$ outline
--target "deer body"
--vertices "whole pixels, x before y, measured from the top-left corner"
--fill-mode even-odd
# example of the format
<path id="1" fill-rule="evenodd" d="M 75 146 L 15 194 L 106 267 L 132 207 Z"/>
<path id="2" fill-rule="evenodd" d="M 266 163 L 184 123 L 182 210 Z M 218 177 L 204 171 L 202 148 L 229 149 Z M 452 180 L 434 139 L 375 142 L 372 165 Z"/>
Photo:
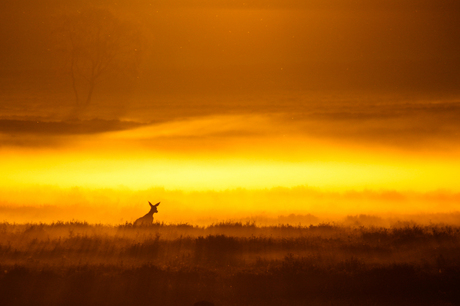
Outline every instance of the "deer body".
<path id="1" fill-rule="evenodd" d="M 149 212 L 145 215 L 143 217 L 139 218 L 135 221 L 133 225 L 136 226 L 140 226 L 151 225 L 153 222 L 153 214 L 158 212 L 157 208 L 160 203 L 160 202 L 154 205 L 149 202 L 148 202 L 150 206 L 151 207 Z"/>

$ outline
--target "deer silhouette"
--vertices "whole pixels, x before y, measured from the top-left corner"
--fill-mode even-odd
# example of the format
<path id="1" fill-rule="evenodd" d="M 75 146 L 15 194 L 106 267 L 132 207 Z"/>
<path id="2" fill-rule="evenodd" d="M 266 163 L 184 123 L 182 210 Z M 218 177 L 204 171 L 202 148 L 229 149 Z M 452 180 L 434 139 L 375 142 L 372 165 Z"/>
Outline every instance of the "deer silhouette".
<path id="1" fill-rule="evenodd" d="M 134 222 L 134 226 L 140 226 L 151 225 L 153 222 L 153 214 L 158 212 L 157 208 L 160 203 L 160 202 L 154 205 L 149 202 L 148 202 L 150 206 L 151 207 L 149 212 L 145 215 L 143 217 L 139 218 Z"/>

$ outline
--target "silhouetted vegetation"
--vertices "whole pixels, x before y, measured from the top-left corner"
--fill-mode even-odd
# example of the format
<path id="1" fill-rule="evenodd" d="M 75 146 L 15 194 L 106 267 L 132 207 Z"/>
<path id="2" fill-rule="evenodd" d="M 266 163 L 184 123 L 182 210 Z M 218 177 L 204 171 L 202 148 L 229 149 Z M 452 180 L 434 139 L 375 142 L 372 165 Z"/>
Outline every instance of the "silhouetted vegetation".
<path id="1" fill-rule="evenodd" d="M 63 57 L 67 73 L 69 74 L 76 100 L 76 115 L 89 106 L 96 85 L 104 75 L 117 72 L 124 74 L 134 73 L 137 69 L 142 40 L 138 30 L 131 24 L 118 18 L 109 9 L 97 8 L 85 8 L 62 15 L 61 20 L 58 24 L 59 31 L 57 47 Z M 82 92 L 84 92 L 84 98 L 81 102 Z"/>
<path id="2" fill-rule="evenodd" d="M 206 227 L 199 227 L 187 224 L 167 224 L 155 223 L 151 226 L 136 227 L 129 223 L 114 226 L 59 222 L 51 224 L 0 224 L 0 293 L 3 305 L 190 305 L 201 301 L 218 305 L 455 305 L 460 304 L 460 227 L 439 225 L 423 226 L 402 224 L 388 228 L 323 224 L 315 226 L 295 226 L 285 225 L 261 227 L 253 223 L 221 223 Z"/>

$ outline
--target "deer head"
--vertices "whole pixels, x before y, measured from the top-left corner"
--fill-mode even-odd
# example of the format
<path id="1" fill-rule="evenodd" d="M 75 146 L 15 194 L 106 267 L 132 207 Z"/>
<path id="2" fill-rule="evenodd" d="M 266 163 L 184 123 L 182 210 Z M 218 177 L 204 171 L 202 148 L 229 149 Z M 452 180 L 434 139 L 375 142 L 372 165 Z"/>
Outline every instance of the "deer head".
<path id="1" fill-rule="evenodd" d="M 158 203 L 154 205 L 149 202 L 148 202 L 151 208 L 150 212 L 156 213 L 158 212 L 157 208 L 160 203 L 159 201 Z"/>

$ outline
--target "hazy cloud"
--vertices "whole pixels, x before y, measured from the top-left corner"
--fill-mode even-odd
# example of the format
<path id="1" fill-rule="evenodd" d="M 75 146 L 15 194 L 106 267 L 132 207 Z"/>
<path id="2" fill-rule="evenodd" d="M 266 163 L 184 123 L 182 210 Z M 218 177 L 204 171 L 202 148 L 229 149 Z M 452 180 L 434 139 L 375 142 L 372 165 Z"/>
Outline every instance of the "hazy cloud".
<path id="1" fill-rule="evenodd" d="M 234 147 L 241 150 L 255 142 L 262 142 L 269 146 L 274 146 L 280 139 L 291 140 L 291 146 L 296 146 L 295 141 L 311 139 L 334 141 L 342 145 L 378 146 L 403 149 L 439 152 L 458 149 L 457 140 L 460 134 L 460 105 L 457 101 L 448 102 L 380 103 L 348 103 L 343 102 L 339 105 L 322 104 L 317 102 L 302 103 L 302 97 L 296 97 L 300 101 L 293 102 L 288 106 L 267 105 L 263 113 L 261 108 L 253 114 L 216 115 L 200 116 L 196 114 L 182 119 L 174 117 L 188 111 L 184 108 L 177 113 L 154 123 L 143 123 L 136 121 L 106 120 L 97 119 L 85 121 L 68 121 L 52 122 L 44 121 L 0 120 L 0 132 L 3 136 L 2 145 L 38 146 L 36 145 L 50 146 L 71 141 L 67 136 L 88 136 L 109 133 L 105 136 L 97 137 L 96 142 L 141 144 L 147 148 L 165 149 L 179 152 L 185 149 L 192 151 L 217 151 Z"/>
<path id="2" fill-rule="evenodd" d="M 116 120 L 108 120 L 94 119 L 86 121 L 67 121 L 56 122 L 40 121 L 14 120 L 0 119 L 0 133 L 12 135 L 28 134 L 43 135 L 70 135 L 93 134 L 113 131 L 117 131 L 131 129 L 141 126 L 142 124 L 138 122 L 132 122 Z"/>

